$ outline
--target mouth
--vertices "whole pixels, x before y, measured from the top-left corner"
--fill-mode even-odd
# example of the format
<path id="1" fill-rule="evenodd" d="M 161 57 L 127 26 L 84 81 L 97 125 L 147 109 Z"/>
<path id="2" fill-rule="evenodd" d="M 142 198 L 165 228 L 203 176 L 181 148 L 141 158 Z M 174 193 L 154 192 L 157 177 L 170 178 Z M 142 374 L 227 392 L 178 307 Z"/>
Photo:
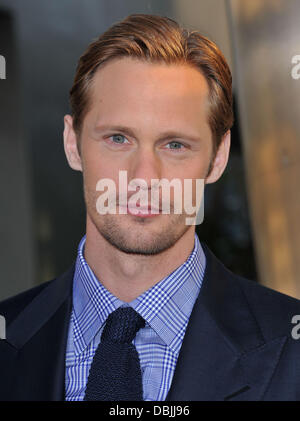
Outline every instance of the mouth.
<path id="1" fill-rule="evenodd" d="M 152 206 L 144 207 L 134 207 L 132 206 L 128 207 L 128 205 L 126 209 L 128 214 L 139 217 L 145 217 L 149 218 L 153 217 L 158 216 L 161 214 L 161 209 L 155 208 L 150 207 Z"/>

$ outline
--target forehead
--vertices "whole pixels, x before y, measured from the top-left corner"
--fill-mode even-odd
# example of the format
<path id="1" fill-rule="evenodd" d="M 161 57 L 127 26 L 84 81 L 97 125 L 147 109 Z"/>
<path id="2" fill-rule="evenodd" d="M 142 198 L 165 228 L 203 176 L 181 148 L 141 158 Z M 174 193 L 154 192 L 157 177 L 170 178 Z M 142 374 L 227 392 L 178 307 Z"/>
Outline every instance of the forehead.
<path id="1" fill-rule="evenodd" d="M 205 98 L 208 94 L 209 90 L 205 78 L 198 69 L 188 64 L 175 64 L 153 63 L 128 57 L 111 59 L 99 68 L 94 77 L 92 91 L 99 93 L 101 88 L 101 94 L 112 93 L 120 89 L 130 92 L 135 86 L 143 89 L 141 93 L 147 94 L 147 92 L 160 94 L 155 90 L 159 87 L 161 90 L 160 95 L 163 93 L 173 95 L 177 94 L 177 96 L 198 95 Z"/>
<path id="2" fill-rule="evenodd" d="M 140 117 L 146 124 L 147 118 L 152 121 L 158 119 L 161 123 L 165 120 L 169 124 L 178 121 L 179 117 L 187 123 L 195 124 L 196 120 L 203 124 L 207 119 L 209 89 L 205 78 L 199 70 L 187 64 L 175 64 L 153 63 L 126 57 L 111 60 L 98 69 L 94 77 L 90 90 L 90 109 L 103 118 L 114 116 L 119 120 L 125 120 Z"/>

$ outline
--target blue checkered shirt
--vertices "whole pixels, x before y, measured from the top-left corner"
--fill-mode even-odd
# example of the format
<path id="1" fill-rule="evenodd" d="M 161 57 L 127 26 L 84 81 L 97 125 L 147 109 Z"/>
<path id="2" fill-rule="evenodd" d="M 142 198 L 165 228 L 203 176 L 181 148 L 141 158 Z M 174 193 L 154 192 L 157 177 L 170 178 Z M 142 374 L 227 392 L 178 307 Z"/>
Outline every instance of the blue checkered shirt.
<path id="1" fill-rule="evenodd" d="M 205 256 L 196 233 L 193 251 L 185 262 L 170 274 L 130 303 L 125 303 L 110 293 L 99 281 L 88 265 L 83 255 L 86 236 L 83 237 L 79 243 L 73 282 L 73 305 L 69 327 L 66 357 L 65 395 L 66 401 L 78 401 L 83 400 L 90 367 L 97 347 L 100 342 L 102 330 L 109 314 L 121 306 L 132 306 L 145 320 L 145 327 L 139 330 L 133 342 L 139 355 L 142 373 L 143 385 L 143 395 L 145 401 L 164 401 L 170 388 L 177 360 L 192 309 L 201 287 L 206 263 Z"/>

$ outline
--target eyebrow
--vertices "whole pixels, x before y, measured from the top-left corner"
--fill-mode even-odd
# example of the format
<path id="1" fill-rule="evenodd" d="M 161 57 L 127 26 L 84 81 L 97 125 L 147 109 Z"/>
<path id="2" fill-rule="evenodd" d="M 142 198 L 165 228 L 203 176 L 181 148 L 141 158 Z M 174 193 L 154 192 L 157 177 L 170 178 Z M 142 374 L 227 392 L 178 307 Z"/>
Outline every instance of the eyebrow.
<path id="1" fill-rule="evenodd" d="M 166 131 L 168 132 L 161 133 L 159 136 L 159 140 L 170 140 L 176 138 L 186 139 L 191 141 L 198 142 L 202 140 L 200 136 L 196 136 L 189 134 L 177 131 Z M 110 125 L 98 125 L 95 129 L 96 132 L 110 131 L 121 132 L 126 134 L 132 137 L 136 137 L 136 136 L 133 129 L 125 126 L 121 126 L 117 125 L 118 126 Z"/>

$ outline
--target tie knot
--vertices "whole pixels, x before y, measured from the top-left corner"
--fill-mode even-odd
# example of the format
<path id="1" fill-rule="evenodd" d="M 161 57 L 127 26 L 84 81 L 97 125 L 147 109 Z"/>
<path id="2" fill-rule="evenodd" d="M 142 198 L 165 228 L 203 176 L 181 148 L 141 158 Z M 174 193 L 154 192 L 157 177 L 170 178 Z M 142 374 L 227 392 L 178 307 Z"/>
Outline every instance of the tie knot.
<path id="1" fill-rule="evenodd" d="M 145 321 L 133 308 L 129 307 L 121 307 L 111 313 L 108 317 L 100 340 L 109 340 L 114 342 L 125 343 L 130 343 L 134 338 L 136 334 L 140 328 L 144 327 Z"/>

